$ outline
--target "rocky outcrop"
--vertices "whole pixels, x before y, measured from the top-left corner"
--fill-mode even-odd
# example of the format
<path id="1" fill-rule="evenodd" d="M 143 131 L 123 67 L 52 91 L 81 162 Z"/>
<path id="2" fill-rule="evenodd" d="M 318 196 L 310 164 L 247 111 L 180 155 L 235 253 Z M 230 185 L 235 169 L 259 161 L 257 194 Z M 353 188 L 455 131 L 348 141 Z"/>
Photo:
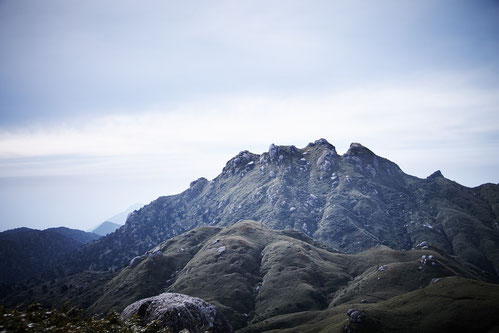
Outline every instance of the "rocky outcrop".
<path id="1" fill-rule="evenodd" d="M 354 308 L 350 308 L 347 312 L 347 316 L 349 317 L 349 321 L 352 323 L 361 323 L 362 321 L 365 317 L 365 312 L 362 311 Z"/>
<path id="2" fill-rule="evenodd" d="M 231 325 L 218 310 L 217 308 L 201 299 L 181 294 L 173 293 L 164 293 L 159 295 L 134 302 L 123 310 L 121 317 L 124 320 L 128 320 L 137 315 L 142 325 L 146 325 L 156 320 L 161 322 L 166 327 L 168 327 L 177 333 L 185 329 L 192 333 L 203 333 L 207 331 L 215 333 L 228 333 L 233 332 Z"/>
<path id="3" fill-rule="evenodd" d="M 130 263 L 130 267 L 133 268 L 137 266 L 143 259 L 143 256 L 137 256 L 133 258 Z"/>

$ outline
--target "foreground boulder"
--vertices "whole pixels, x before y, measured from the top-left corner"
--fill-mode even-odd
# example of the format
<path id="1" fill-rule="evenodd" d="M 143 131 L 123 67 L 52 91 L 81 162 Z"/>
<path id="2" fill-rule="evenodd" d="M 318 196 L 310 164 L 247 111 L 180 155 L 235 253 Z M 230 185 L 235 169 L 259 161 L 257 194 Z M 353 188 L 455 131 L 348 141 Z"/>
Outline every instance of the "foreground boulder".
<path id="1" fill-rule="evenodd" d="M 164 325 L 176 332 L 186 329 L 193 333 L 203 333 L 206 331 L 216 333 L 222 333 L 233 332 L 232 327 L 217 308 L 201 299 L 181 294 L 173 293 L 164 293 L 156 296 L 143 299 L 133 303 L 125 308 L 121 315 L 122 320 L 127 320 L 137 315 L 142 325 L 146 325 L 156 320 L 160 321 Z"/>

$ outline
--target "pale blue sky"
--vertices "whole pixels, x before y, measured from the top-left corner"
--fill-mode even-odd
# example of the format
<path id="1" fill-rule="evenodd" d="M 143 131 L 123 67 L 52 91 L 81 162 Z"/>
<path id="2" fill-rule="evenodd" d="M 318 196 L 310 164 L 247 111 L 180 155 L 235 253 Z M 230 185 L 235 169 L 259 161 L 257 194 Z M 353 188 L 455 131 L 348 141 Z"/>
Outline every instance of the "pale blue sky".
<path id="1" fill-rule="evenodd" d="M 174 1 L 44 1 L 4 0 L 0 2 L 0 230 L 18 226 L 45 227 L 63 225 L 85 229 L 137 202 L 148 202 L 158 196 L 177 193 L 198 177 L 215 177 L 228 159 L 244 148 L 261 154 L 270 143 L 302 145 L 324 136 L 343 153 L 351 142 L 358 141 L 400 165 L 404 171 L 423 178 L 438 168 L 448 177 L 470 187 L 499 180 L 499 15 L 498 1 Z"/>

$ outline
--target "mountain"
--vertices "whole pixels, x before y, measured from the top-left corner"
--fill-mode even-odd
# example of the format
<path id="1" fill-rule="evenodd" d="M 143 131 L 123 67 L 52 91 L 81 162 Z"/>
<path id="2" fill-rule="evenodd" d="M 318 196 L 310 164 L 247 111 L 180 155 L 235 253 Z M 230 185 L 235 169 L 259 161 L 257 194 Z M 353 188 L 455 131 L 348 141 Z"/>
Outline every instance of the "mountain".
<path id="1" fill-rule="evenodd" d="M 59 227 L 55 228 L 49 228 L 41 231 L 47 233 L 56 233 L 66 237 L 73 240 L 81 245 L 89 243 L 100 238 L 98 234 L 77 229 L 72 229 L 65 227 Z"/>
<path id="2" fill-rule="evenodd" d="M 295 332 L 347 332 L 344 327 L 361 332 L 392 332 L 489 331 L 498 325 L 495 312 L 499 307 L 499 285 L 491 285 L 479 269 L 434 247 L 404 251 L 391 249 L 383 245 L 355 254 L 340 253 L 316 241 L 299 231 L 289 230 L 273 230 L 256 221 L 241 221 L 229 227 L 199 227 L 161 243 L 118 273 L 82 273 L 19 293 L 15 296 L 26 304 L 36 300 L 50 304 L 70 302 L 87 308 L 88 314 L 106 313 L 112 310 L 122 311 L 126 306 L 138 300 L 165 292 L 174 292 L 201 298 L 216 306 L 231 323 L 233 327 L 241 332 L 263 332 L 286 328 Z M 348 323 L 346 312 L 351 308 L 364 312 L 361 323 Z M 86 285 L 82 283 L 82 278 L 90 281 Z M 15 298 L 9 301 L 17 305 Z M 94 284 L 98 277 L 101 283 Z"/>
<path id="3" fill-rule="evenodd" d="M 101 236 L 105 236 L 113 232 L 117 229 L 122 226 L 122 225 L 107 221 L 101 223 L 98 227 L 92 230 L 92 232 Z"/>
<path id="4" fill-rule="evenodd" d="M 92 230 L 90 231 L 101 236 L 105 236 L 113 232 L 120 227 L 125 223 L 127 218 L 130 213 L 142 207 L 144 205 L 139 203 L 135 203 L 122 212 L 115 215 L 109 218 L 105 221 Z"/>
<path id="5" fill-rule="evenodd" d="M 115 232 L 81 248 L 66 263 L 66 273 L 73 273 L 87 269 L 116 270 L 128 265 L 132 258 L 143 253 L 163 241 L 200 226 L 228 226 L 242 219 L 256 220 L 273 229 L 295 229 L 342 252 L 357 253 L 379 245 L 385 245 L 396 250 L 409 250 L 421 243 L 437 247 L 446 253 L 455 256 L 478 267 L 497 279 L 499 268 L 499 184 L 487 184 L 469 188 L 445 178 L 439 171 L 424 179 L 405 174 L 395 163 L 375 154 L 367 148 L 354 142 L 345 154 L 339 156 L 334 146 L 321 138 L 301 149 L 291 146 L 270 146 L 269 151 L 258 155 L 244 150 L 228 161 L 221 174 L 211 181 L 201 178 L 191 183 L 190 187 L 180 194 L 161 197 L 129 215 L 125 225 Z"/>
<path id="6" fill-rule="evenodd" d="M 135 203 L 127 208 L 127 209 L 107 219 L 106 221 L 121 225 L 125 223 L 127 218 L 129 214 L 139 209 L 144 206 L 143 204 L 139 203 Z"/>
<path id="7" fill-rule="evenodd" d="M 495 331 L 499 329 L 496 313 L 499 306 L 499 245 L 499 184 L 487 184 L 469 188 L 445 178 L 439 170 L 424 179 L 406 174 L 395 164 L 357 143 L 352 144 L 345 154 L 339 155 L 331 144 L 322 138 L 302 148 L 271 145 L 268 152 L 256 155 L 245 150 L 229 160 L 219 176 L 210 181 L 201 178 L 191 183 L 189 188 L 180 194 L 162 197 L 129 214 L 125 225 L 108 235 L 82 246 L 54 263 L 49 261 L 45 267 L 55 267 L 59 276 L 49 281 L 11 286 L 0 295 L 2 304 L 10 307 L 39 302 L 50 307 L 67 303 L 84 308 L 89 315 L 121 311 L 131 303 L 167 292 L 183 294 L 200 298 L 216 306 L 238 332 L 391 332 Z"/>
<path id="8" fill-rule="evenodd" d="M 37 230 L 26 228 L 21 228 L 9 230 L 0 233 L 0 282 L 16 282 L 45 275 L 46 277 L 54 274 L 53 270 L 59 265 L 63 258 L 83 245 L 98 239 L 101 236 L 79 230 L 61 227 L 42 230 Z"/>
<path id="9" fill-rule="evenodd" d="M 458 277 L 447 277 L 439 280 L 423 288 L 373 304 L 348 304 L 317 311 L 307 311 L 282 315 L 267 321 L 260 322 L 237 331 L 243 333 L 279 332 L 284 331 L 288 333 L 329 333 L 333 332 L 366 333 L 374 332 L 395 333 L 415 333 L 426 332 L 430 333 L 451 332 L 499 332 L 499 324 L 496 315 L 499 304 L 499 286 Z M 355 321 L 348 313 L 355 314 L 356 311 L 361 313 L 360 321 Z"/>
<path id="10" fill-rule="evenodd" d="M 482 279 L 478 270 L 435 250 L 396 251 L 382 245 L 355 255 L 332 252 L 305 236 L 293 231 L 274 231 L 255 221 L 242 221 L 228 228 L 202 227 L 165 242 L 151 250 L 150 254 L 134 267 L 126 268 L 108 284 L 103 294 L 89 309 L 93 312 L 104 312 L 110 309 L 120 310 L 139 299 L 158 294 L 164 290 L 199 297 L 218 307 L 236 329 L 250 324 L 260 322 L 283 314 L 324 309 L 346 303 L 375 303 L 428 285 L 432 279 L 458 275 L 469 278 Z M 422 255 L 432 256 L 432 263 L 421 264 Z"/>

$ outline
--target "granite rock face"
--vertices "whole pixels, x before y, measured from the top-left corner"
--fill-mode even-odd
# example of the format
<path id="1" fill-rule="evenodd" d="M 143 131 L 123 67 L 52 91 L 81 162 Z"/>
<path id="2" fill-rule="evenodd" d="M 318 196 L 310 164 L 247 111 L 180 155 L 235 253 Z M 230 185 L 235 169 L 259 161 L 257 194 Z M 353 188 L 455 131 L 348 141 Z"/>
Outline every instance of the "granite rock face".
<path id="1" fill-rule="evenodd" d="M 203 333 L 207 331 L 215 333 L 231 333 L 233 330 L 230 324 L 218 310 L 216 307 L 199 298 L 176 293 L 164 293 L 159 295 L 140 300 L 131 304 L 122 311 L 121 318 L 127 320 L 137 315 L 142 324 L 146 325 L 156 320 L 160 321 L 163 325 L 170 328 L 175 332 L 179 332 L 185 329 L 192 333 Z"/>

